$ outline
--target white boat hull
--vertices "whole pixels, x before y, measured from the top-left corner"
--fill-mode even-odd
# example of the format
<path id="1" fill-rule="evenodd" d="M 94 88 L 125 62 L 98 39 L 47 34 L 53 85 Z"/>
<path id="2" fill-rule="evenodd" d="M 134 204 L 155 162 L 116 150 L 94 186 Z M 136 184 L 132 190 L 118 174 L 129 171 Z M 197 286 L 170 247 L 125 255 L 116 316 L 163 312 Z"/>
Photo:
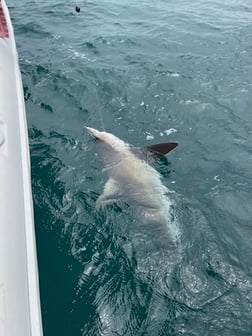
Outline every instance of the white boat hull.
<path id="1" fill-rule="evenodd" d="M 30 169 L 30 163 L 28 139 L 25 109 L 22 84 L 13 30 L 5 1 L 1 0 L 0 5 L 0 336 L 42 336 L 42 330 L 37 263 L 35 236 L 34 227 Z"/>

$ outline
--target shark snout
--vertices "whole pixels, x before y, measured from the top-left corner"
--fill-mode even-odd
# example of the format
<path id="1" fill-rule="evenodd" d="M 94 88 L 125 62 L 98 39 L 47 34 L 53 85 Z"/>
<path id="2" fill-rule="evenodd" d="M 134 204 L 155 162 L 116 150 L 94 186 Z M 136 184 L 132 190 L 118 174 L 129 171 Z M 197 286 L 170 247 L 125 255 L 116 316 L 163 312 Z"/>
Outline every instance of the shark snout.
<path id="1" fill-rule="evenodd" d="M 99 139 L 100 137 L 100 133 L 102 132 L 99 132 L 99 131 L 95 129 L 90 127 L 84 126 L 84 130 L 86 130 L 90 135 L 96 139 Z"/>

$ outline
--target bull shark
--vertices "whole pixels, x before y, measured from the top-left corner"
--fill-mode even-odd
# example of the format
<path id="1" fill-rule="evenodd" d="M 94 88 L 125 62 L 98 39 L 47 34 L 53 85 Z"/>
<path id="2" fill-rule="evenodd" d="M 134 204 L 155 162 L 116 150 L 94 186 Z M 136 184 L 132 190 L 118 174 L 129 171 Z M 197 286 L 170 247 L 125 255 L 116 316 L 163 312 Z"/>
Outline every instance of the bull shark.
<path id="1" fill-rule="evenodd" d="M 161 175 L 149 164 L 157 158 L 164 156 L 178 146 L 178 143 L 174 142 L 154 144 L 143 148 L 135 148 L 114 135 L 104 131 L 99 131 L 93 128 L 84 126 L 84 128 L 96 141 L 96 145 L 97 153 L 103 163 L 106 172 L 109 178 L 104 187 L 103 193 L 99 196 L 96 202 L 96 209 L 98 210 L 113 202 L 124 201 L 132 208 L 145 227 L 151 227 L 151 233 L 156 240 L 164 242 L 160 245 L 168 246 L 170 242 L 175 243 L 180 236 L 179 229 L 172 213 L 172 202 L 169 197 L 169 189 L 161 182 Z"/>

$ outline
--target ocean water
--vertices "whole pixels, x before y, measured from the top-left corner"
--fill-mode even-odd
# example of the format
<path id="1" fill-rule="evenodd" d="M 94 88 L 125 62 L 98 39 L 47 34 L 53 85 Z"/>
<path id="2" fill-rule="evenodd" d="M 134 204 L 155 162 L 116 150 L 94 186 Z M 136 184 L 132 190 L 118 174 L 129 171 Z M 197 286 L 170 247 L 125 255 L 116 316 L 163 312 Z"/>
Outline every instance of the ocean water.
<path id="1" fill-rule="evenodd" d="M 105 336 L 209 335 L 248 336 L 252 335 L 252 86 L 252 3 L 248 0 L 143 1 L 121 0 L 79 1 L 80 13 L 75 12 L 75 2 L 57 0 L 31 1 L 7 0 L 15 32 L 23 81 L 28 121 L 32 169 L 32 178 L 44 336 Z M 84 125 L 106 130 L 135 146 L 144 146 L 155 142 L 178 141 L 180 145 L 164 160 L 154 165 L 162 176 L 162 182 L 169 190 L 173 218 L 180 231 L 180 247 L 176 249 L 151 248 L 150 227 L 143 228 L 134 217 L 130 207 L 110 206 L 101 213 L 95 212 L 95 203 L 102 191 L 107 178 L 94 149 L 93 140 L 83 130 Z"/>

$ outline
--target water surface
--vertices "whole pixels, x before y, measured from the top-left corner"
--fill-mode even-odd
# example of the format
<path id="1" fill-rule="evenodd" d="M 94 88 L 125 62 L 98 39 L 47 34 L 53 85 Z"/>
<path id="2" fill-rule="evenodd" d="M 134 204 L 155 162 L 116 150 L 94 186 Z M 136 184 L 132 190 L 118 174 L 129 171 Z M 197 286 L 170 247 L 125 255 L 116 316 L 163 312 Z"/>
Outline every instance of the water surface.
<path id="1" fill-rule="evenodd" d="M 8 0 L 15 32 L 24 87 L 28 120 L 32 168 L 32 180 L 39 265 L 44 336 L 115 335 L 208 335 L 249 336 L 252 332 L 252 209 L 251 205 L 252 131 L 252 6 L 250 1 L 200 0 L 189 2 L 184 0 L 170 1 L 79 1 L 80 13 L 74 12 L 75 3 L 57 0 L 33 1 Z M 102 191 L 106 176 L 94 151 L 93 142 L 83 131 L 83 125 L 106 129 L 135 146 L 143 146 L 154 142 L 177 141 L 181 144 L 168 158 L 168 163 L 160 162 L 155 165 L 162 175 L 162 182 L 171 192 L 169 196 L 174 205 L 172 210 L 181 231 L 181 247 L 176 251 L 150 248 L 151 242 L 142 232 L 139 239 L 139 223 L 133 219 L 131 209 L 122 210 L 114 205 L 99 215 L 94 211 L 96 200 Z"/>

